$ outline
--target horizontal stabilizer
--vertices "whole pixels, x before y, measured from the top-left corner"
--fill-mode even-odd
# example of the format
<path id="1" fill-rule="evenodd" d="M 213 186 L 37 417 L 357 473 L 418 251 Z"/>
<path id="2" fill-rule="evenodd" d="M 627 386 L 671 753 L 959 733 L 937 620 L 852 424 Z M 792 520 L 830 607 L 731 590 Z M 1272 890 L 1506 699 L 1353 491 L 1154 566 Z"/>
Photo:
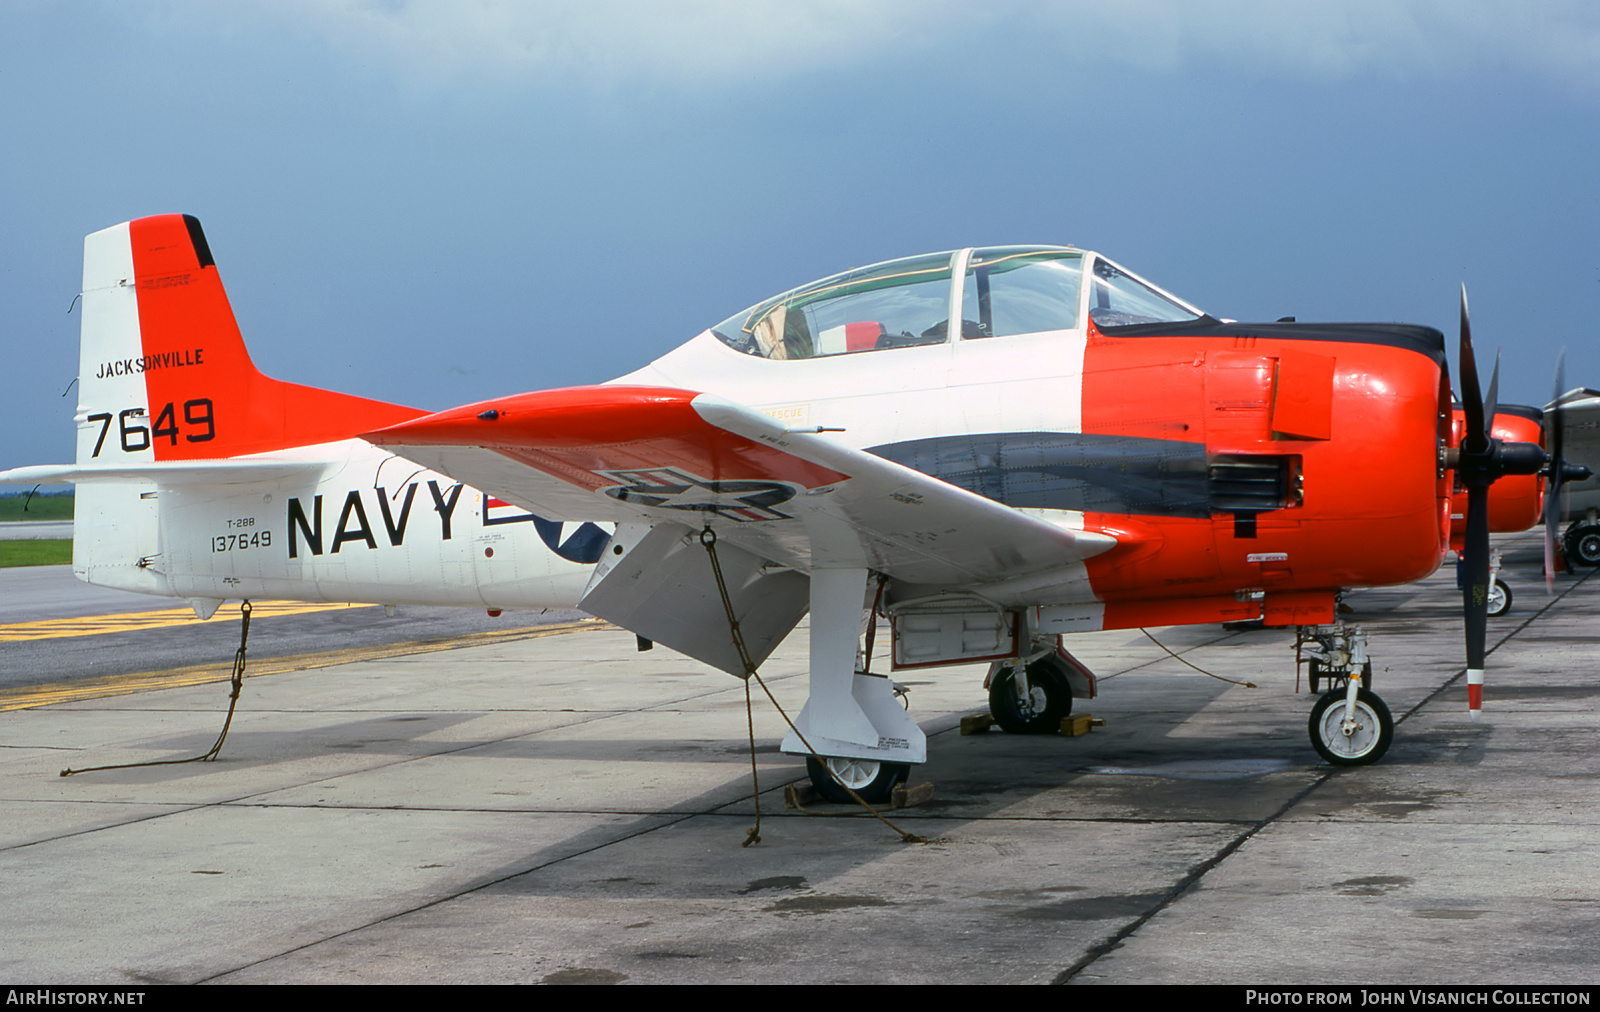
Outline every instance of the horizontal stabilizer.
<path id="1" fill-rule="evenodd" d="M 315 461 L 229 460 L 203 460 L 186 462 L 113 465 L 49 465 L 27 466 L 0 472 L 0 484 L 23 484 L 117 482 L 143 481 L 166 486 L 189 485 L 230 485 L 277 481 L 298 477 L 314 476 L 326 466 L 324 462 Z"/>

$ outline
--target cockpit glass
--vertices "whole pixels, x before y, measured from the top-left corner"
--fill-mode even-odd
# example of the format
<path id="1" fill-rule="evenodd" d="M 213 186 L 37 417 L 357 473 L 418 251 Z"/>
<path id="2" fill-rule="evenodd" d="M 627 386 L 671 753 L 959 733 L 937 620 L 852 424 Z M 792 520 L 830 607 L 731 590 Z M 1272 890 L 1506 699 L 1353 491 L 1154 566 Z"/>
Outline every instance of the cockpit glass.
<path id="1" fill-rule="evenodd" d="M 1094 267 L 1090 316 L 1097 326 L 1109 326 L 1190 321 L 1200 318 L 1198 314 L 1157 291 L 1104 258 L 1097 258 Z"/>
<path id="2" fill-rule="evenodd" d="M 952 254 L 937 254 L 870 266 L 819 281 L 760 303 L 712 328 L 713 333 L 727 345 L 744 353 L 775 360 L 802 359 L 945 342 L 948 323 Z"/>
<path id="3" fill-rule="evenodd" d="M 1083 257 L 1082 252 L 1035 247 L 1006 247 L 975 249 L 969 258 L 962 303 L 963 337 L 996 337 L 1077 328 Z"/>

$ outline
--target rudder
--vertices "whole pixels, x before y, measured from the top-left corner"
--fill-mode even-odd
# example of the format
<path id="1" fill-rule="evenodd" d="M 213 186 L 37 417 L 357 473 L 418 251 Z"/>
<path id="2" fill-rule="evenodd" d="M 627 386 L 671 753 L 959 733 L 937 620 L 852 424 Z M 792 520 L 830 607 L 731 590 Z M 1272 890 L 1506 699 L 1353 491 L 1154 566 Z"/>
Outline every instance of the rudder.
<path id="1" fill-rule="evenodd" d="M 85 237 L 76 458 L 79 467 L 132 465 L 237 457 L 338 441 L 424 414 L 418 410 L 271 379 L 257 370 L 245 346 L 200 223 L 192 216 L 171 214 L 128 221 Z M 158 491 L 151 481 L 80 481 L 75 506 L 74 571 L 87 582 L 149 593 L 168 594 L 159 541 Z"/>
<path id="2" fill-rule="evenodd" d="M 414 409 L 271 379 L 258 372 L 245 346 L 200 223 L 192 216 L 172 214 L 139 219 L 91 234 L 85 240 L 83 323 L 80 351 L 79 464 L 224 458 L 336 441 L 424 414 Z"/>

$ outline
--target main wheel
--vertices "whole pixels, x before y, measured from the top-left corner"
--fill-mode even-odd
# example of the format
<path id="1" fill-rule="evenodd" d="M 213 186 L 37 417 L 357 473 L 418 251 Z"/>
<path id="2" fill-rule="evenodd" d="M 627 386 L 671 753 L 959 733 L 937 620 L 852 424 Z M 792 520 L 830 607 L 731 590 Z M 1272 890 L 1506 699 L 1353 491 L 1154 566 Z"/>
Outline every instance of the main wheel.
<path id="1" fill-rule="evenodd" d="M 1512 590 L 1504 581 L 1496 578 L 1488 590 L 1487 613 L 1488 617 L 1498 617 L 1509 611 L 1513 600 Z"/>
<path id="2" fill-rule="evenodd" d="M 991 714 L 1004 731 L 1014 734 L 1043 734 L 1059 732 L 1061 720 L 1071 713 L 1072 699 L 1070 687 L 1064 675 L 1046 658 L 1029 666 L 1027 673 L 1029 691 L 1025 699 L 1019 695 L 1013 669 L 1004 669 L 991 680 L 989 697 Z"/>
<path id="3" fill-rule="evenodd" d="M 1600 524 L 1583 523 L 1570 526 L 1563 538 L 1563 546 L 1564 554 L 1569 563 L 1574 563 L 1590 566 L 1600 566 Z"/>
<path id="4" fill-rule="evenodd" d="M 815 757 L 807 757 L 807 770 L 814 788 L 827 801 L 839 803 L 853 803 L 853 799 L 845 788 L 849 788 L 869 803 L 876 804 L 888 801 L 894 787 L 906 780 L 909 775 L 910 765 L 841 757 L 825 757 L 821 763 Z"/>
<path id="5" fill-rule="evenodd" d="M 1377 695 L 1363 688 L 1359 690 L 1352 720 L 1346 720 L 1346 692 L 1342 689 L 1329 692 L 1318 699 L 1311 712 L 1308 727 L 1312 744 L 1322 758 L 1333 765 L 1352 766 L 1374 763 L 1384 755 L 1392 741 L 1394 725 L 1388 708 Z"/>

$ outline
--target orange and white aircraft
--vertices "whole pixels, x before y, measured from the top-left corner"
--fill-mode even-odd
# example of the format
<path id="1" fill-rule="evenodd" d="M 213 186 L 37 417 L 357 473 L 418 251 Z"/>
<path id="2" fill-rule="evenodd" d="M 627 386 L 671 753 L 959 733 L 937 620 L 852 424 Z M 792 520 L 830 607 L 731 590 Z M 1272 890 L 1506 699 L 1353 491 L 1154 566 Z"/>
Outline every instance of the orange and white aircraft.
<path id="1" fill-rule="evenodd" d="M 266 378 L 250 362 L 199 222 L 172 214 L 113 226 L 86 238 L 76 464 L 5 471 L 4 482 L 78 482 L 73 570 L 89 583 L 185 598 L 206 615 L 224 599 L 275 598 L 516 608 L 576 606 L 733 674 L 746 675 L 810 612 L 810 697 L 796 724 L 822 761 L 809 760 L 814 781 L 833 797 L 840 782 L 879 797 L 926 757 L 925 736 L 896 699 L 891 681 L 862 662 L 863 616 L 887 615 L 897 669 L 988 660 L 992 710 L 1009 732 L 1052 731 L 1076 698 L 1096 695 L 1095 676 L 1061 647 L 1063 635 L 1091 630 L 1251 620 L 1302 627 L 1316 676 L 1330 680 L 1309 721 L 1313 746 L 1335 764 L 1374 762 L 1388 748 L 1394 725 L 1370 682 L 1366 635 L 1337 618 L 1340 589 L 1406 583 L 1433 573 L 1450 544 L 1453 469 L 1476 505 L 1498 474 L 1538 472 L 1546 460 L 1538 446 L 1490 439 L 1474 370 L 1463 391 L 1466 436 L 1454 434 L 1443 335 L 1428 327 L 1379 324 L 1242 324 L 1217 320 L 1089 250 L 1036 246 L 963 249 L 864 267 L 798 288 L 742 311 L 640 370 L 603 385 L 510 395 L 434 414 Z M 1487 530 L 1469 556 L 1468 604 L 1486 593 Z M 1473 682 L 1482 683 L 1482 603 L 1476 651 L 1467 643 Z M 792 731 L 783 750 L 807 751 Z"/>

